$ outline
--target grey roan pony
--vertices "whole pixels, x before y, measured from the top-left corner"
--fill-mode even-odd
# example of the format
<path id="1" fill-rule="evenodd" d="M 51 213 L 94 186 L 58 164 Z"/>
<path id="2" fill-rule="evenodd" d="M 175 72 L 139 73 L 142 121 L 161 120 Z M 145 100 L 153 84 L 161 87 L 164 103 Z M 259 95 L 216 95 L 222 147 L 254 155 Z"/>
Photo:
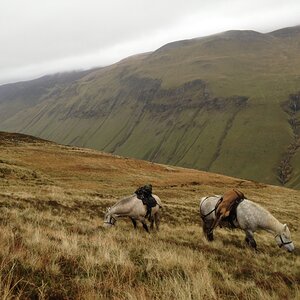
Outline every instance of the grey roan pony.
<path id="1" fill-rule="evenodd" d="M 259 205 L 245 198 L 237 207 L 236 212 L 236 218 L 233 222 L 233 225 L 237 228 L 243 229 L 246 235 L 245 239 L 248 245 L 256 249 L 257 245 L 253 235 L 255 231 L 262 229 L 274 234 L 278 246 L 284 248 L 290 252 L 294 251 L 294 245 L 291 239 L 290 232 L 287 225 L 281 223 L 268 211 Z M 215 213 L 216 205 L 221 196 L 214 195 L 216 196 L 203 197 L 200 201 L 200 215 L 203 221 L 203 231 L 206 237 L 209 241 L 213 241 L 213 231 L 211 230 L 211 226 L 215 218 Z M 220 222 L 222 223 L 220 225 L 228 226 L 228 224 Z"/>
<path id="2" fill-rule="evenodd" d="M 107 209 L 104 219 L 104 226 L 109 227 L 115 224 L 118 218 L 127 217 L 131 219 L 135 229 L 137 226 L 137 221 L 140 221 L 143 225 L 143 227 L 148 233 L 149 231 L 145 216 L 147 212 L 146 208 L 143 204 L 142 200 L 137 198 L 136 193 L 130 196 L 119 201 L 111 207 Z M 162 206 L 160 198 L 157 195 L 153 195 L 157 202 L 157 204 L 154 208 L 153 206 L 150 221 L 150 229 L 153 229 L 155 223 L 157 231 L 159 229 L 160 217 L 160 209 Z"/>

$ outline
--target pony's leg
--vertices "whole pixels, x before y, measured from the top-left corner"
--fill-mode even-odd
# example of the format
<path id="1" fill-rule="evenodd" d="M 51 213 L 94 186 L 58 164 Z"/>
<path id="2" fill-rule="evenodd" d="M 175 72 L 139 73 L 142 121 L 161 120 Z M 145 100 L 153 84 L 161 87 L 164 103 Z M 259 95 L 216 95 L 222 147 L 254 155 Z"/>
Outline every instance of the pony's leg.
<path id="1" fill-rule="evenodd" d="M 213 241 L 214 237 L 213 236 L 213 230 L 211 230 L 212 225 L 213 221 L 205 221 L 203 220 L 202 224 L 202 228 L 205 236 L 208 241 Z"/>
<path id="2" fill-rule="evenodd" d="M 147 231 L 145 232 L 150 233 L 147 225 L 145 221 L 141 221 L 143 225 L 143 228 Z"/>
<path id="3" fill-rule="evenodd" d="M 245 240 L 248 245 L 256 250 L 257 250 L 257 245 L 255 240 L 253 236 L 253 232 L 248 230 L 247 229 L 246 234 Z"/>
<path id="4" fill-rule="evenodd" d="M 135 219 L 131 218 L 130 218 L 133 224 L 135 230 L 137 227 L 137 223 Z"/>
<path id="5" fill-rule="evenodd" d="M 158 212 L 154 215 L 155 227 L 156 225 L 156 230 L 159 231 L 160 219 L 160 213 Z"/>
<path id="6" fill-rule="evenodd" d="M 223 217 L 222 215 L 218 216 L 213 220 L 213 222 L 211 224 L 210 230 L 208 230 L 212 233 L 214 229 L 218 226 L 221 221 Z"/>
<path id="7" fill-rule="evenodd" d="M 153 214 L 150 218 L 150 230 L 152 231 L 154 228 L 154 218 Z"/>
<path id="8" fill-rule="evenodd" d="M 210 230 L 207 234 L 207 240 L 209 241 L 213 241 L 214 239 L 213 235 L 213 231 Z"/>

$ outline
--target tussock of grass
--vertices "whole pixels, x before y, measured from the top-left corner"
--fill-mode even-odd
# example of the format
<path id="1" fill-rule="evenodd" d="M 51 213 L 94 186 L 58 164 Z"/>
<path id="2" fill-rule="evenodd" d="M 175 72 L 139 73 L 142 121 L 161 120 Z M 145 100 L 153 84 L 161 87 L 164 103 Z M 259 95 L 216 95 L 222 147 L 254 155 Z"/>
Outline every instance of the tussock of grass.
<path id="1" fill-rule="evenodd" d="M 33 225 L 29 223 L 21 225 L 19 220 L 20 230 L 11 229 L 11 224 L 1 228 L 1 289 L 9 294 L 27 297 L 82 299 L 93 298 L 140 299 L 142 294 L 144 298 L 155 299 L 204 299 L 224 299 L 228 298 L 245 299 L 273 299 L 292 298 L 298 296 L 299 274 L 299 258 L 293 255 L 271 250 L 270 239 L 265 243 L 261 243 L 262 252 L 255 253 L 240 242 L 228 243 L 232 237 L 225 230 L 220 232 L 217 241 L 210 243 L 203 240 L 198 226 L 172 226 L 164 225 L 159 233 L 148 235 L 141 230 L 133 231 L 130 224 L 125 223 L 109 231 L 101 229 L 83 233 L 74 233 L 66 229 L 63 224 L 50 227 Z M 89 225 L 81 222 L 80 226 L 98 227 L 92 219 Z M 4 274 L 10 274 L 6 278 Z"/>

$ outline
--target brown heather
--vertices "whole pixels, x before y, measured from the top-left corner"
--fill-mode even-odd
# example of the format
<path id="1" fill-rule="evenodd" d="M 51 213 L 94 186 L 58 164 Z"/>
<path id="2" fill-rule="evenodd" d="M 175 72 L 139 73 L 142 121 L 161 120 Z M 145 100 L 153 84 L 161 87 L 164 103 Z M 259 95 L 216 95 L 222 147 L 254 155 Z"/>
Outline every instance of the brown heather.
<path id="1" fill-rule="evenodd" d="M 11 134 L 0 133 L 0 299 L 249 299 L 300 299 L 300 264 L 299 253 L 300 237 L 299 232 L 300 192 L 193 170 L 155 164 L 142 161 L 118 157 L 87 149 L 73 148 Z M 214 242 L 210 243 L 205 240 L 201 231 L 198 209 L 200 197 L 210 194 L 221 193 L 232 187 L 238 187 L 251 199 L 269 209 L 279 220 L 288 224 L 296 247 L 295 253 L 290 254 L 278 248 L 271 234 L 262 232 L 255 235 L 260 250 L 256 253 L 245 246 L 243 232 L 217 229 Z M 137 186 L 150 182 L 154 185 L 154 193 L 160 196 L 164 204 L 161 231 L 147 235 L 140 226 L 136 232 L 129 221 L 119 221 L 116 227 L 107 231 L 102 227 L 103 211 L 120 197 L 131 194 Z"/>

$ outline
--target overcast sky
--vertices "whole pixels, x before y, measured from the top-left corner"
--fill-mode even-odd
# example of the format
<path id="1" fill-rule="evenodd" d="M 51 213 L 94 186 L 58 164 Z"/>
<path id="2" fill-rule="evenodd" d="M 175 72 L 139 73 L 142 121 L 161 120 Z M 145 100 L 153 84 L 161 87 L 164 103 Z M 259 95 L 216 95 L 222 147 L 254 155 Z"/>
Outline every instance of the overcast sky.
<path id="1" fill-rule="evenodd" d="M 281 28 L 300 24 L 300 0 L 164 0 L 25 0 L 0 0 L 0 84 L 33 78 L 54 72 L 88 68 L 107 65 L 115 62 L 130 55 L 154 50 L 171 41 L 203 36 L 232 29 L 249 29 L 266 32 Z"/>

